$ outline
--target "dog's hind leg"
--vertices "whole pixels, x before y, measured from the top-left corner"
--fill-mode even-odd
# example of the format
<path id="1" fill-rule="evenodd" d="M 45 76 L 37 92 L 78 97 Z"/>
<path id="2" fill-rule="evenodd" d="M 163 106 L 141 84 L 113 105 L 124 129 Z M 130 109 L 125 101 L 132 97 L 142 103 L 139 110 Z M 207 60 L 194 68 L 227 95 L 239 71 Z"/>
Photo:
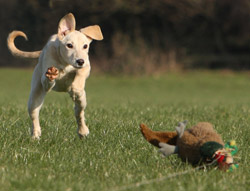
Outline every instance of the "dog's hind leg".
<path id="1" fill-rule="evenodd" d="M 84 111 L 86 107 L 87 104 L 86 99 L 86 95 L 85 90 L 79 97 L 78 95 L 76 100 L 75 98 L 75 115 L 78 126 L 77 132 L 80 138 L 81 138 L 89 134 L 89 130 L 86 124 L 85 123 L 85 116 Z"/>
<path id="2" fill-rule="evenodd" d="M 30 117 L 32 121 L 32 128 L 31 132 L 32 136 L 34 139 L 38 139 L 41 135 L 41 129 L 39 119 L 39 113 L 43 103 L 46 93 L 52 89 L 55 84 L 55 78 L 56 78 L 58 74 L 58 70 L 54 67 L 49 67 L 47 71 L 40 79 L 39 74 L 39 69 L 41 68 L 36 67 L 33 76 L 31 88 L 31 91 L 28 104 L 28 109 Z"/>
<path id="3" fill-rule="evenodd" d="M 41 135 L 41 129 L 39 119 L 39 113 L 43 103 L 46 92 L 43 89 L 40 83 L 39 86 L 33 87 L 31 91 L 28 103 L 28 109 L 29 115 L 32 121 L 32 127 L 31 132 L 32 138 L 37 139 L 39 139 Z"/>

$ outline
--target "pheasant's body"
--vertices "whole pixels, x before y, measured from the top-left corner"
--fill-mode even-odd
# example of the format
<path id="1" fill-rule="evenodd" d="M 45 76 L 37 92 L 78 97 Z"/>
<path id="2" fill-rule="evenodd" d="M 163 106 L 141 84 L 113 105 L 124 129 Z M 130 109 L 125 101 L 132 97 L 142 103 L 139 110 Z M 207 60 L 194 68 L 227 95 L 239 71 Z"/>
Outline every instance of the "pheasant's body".
<path id="1" fill-rule="evenodd" d="M 224 145 L 223 141 L 220 135 L 216 133 L 216 132 L 213 128 L 212 124 L 205 122 L 201 122 L 189 129 L 185 130 L 182 136 L 183 137 L 178 137 L 177 141 L 178 153 L 179 157 L 184 161 L 188 160 L 189 163 L 195 164 L 199 163 L 202 159 L 202 157 L 200 151 L 201 146 L 205 143 L 211 141 L 216 142 L 222 145 Z"/>
<path id="2" fill-rule="evenodd" d="M 212 124 L 205 122 L 201 122 L 189 129 L 185 130 L 185 124 L 183 123 L 176 128 L 176 131 L 172 132 L 159 132 L 153 131 L 146 127 L 146 125 L 141 124 L 141 131 L 147 141 L 154 145 L 154 146 L 161 147 L 160 151 L 164 153 L 167 156 L 171 154 L 177 153 L 183 161 L 187 161 L 193 164 L 196 164 L 203 160 L 200 150 L 201 146 L 205 143 L 210 142 L 216 142 L 224 146 L 223 140 L 220 135 L 216 133 L 216 132 L 213 128 Z"/>

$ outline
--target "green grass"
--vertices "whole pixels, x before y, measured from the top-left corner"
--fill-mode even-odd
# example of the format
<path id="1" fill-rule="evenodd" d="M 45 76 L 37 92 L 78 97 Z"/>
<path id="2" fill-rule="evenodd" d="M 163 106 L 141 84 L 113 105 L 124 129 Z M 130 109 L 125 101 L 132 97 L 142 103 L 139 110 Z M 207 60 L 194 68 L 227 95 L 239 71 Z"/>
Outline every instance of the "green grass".
<path id="1" fill-rule="evenodd" d="M 73 103 L 66 93 L 49 93 L 40 114 L 40 118 L 42 129 L 42 137 L 39 141 L 35 141 L 30 138 L 30 122 L 27 111 L 26 105 L 29 93 L 32 70 L 0 69 L 0 107 L 0 190 L 40 191 L 44 190 L 63 191 L 94 190 L 110 191 L 119 190 L 171 190 L 186 191 L 249 190 L 250 186 L 249 150 L 250 99 L 250 74 L 227 74 L 207 72 L 192 72 L 177 74 L 168 74 L 156 77 L 97 76 L 91 75 L 87 82 L 87 95 L 88 105 L 86 111 L 86 121 L 90 129 L 90 135 L 81 141 L 76 134 L 76 124 L 73 111 Z M 189 123 L 188 127 L 200 121 L 208 121 L 214 124 L 216 129 L 222 136 L 225 141 L 235 139 L 239 148 L 238 156 L 239 168 L 232 173 L 227 173 L 214 169 L 193 170 L 192 166 L 182 162 L 175 155 L 165 159 L 158 153 L 157 149 L 146 142 L 141 135 L 138 125 L 142 122 L 147 123 L 153 130 L 173 130 L 178 122 L 187 119 Z M 148 182 L 148 184 L 136 185 L 141 182 Z M 153 178 L 159 181 L 150 183 Z"/>

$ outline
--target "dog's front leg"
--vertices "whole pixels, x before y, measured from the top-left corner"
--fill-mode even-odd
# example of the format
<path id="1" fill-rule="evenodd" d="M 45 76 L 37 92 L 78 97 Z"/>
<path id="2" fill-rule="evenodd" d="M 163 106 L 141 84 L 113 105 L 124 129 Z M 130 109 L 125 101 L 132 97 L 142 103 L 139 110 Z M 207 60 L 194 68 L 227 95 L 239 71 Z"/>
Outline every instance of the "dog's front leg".
<path id="1" fill-rule="evenodd" d="M 78 69 L 76 72 L 76 74 L 71 86 L 70 93 L 69 91 L 71 98 L 72 96 L 73 101 L 75 101 L 76 100 L 78 96 L 82 96 L 82 95 L 85 91 L 84 92 L 85 86 L 85 82 L 88 77 L 90 73 L 90 67 L 89 65 L 81 69 Z"/>
<path id="2" fill-rule="evenodd" d="M 55 80 L 57 77 L 59 73 L 58 69 L 54 67 L 49 67 L 46 72 L 42 77 L 42 85 L 45 92 L 49 92 L 55 85 Z"/>
<path id="3" fill-rule="evenodd" d="M 89 130 L 86 124 L 85 123 L 85 118 L 84 111 L 86 107 L 87 104 L 86 99 L 86 94 L 84 90 L 81 94 L 82 95 L 77 95 L 77 99 L 75 101 L 75 115 L 78 126 L 77 132 L 80 138 L 81 138 L 89 134 Z"/>

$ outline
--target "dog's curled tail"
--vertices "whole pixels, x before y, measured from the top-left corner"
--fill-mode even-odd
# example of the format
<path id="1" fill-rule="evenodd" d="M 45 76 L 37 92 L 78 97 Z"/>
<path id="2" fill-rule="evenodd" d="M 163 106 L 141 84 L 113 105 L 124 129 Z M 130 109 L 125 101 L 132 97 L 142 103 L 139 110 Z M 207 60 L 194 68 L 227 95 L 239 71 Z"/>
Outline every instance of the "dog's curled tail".
<path id="1" fill-rule="evenodd" d="M 9 49 L 12 54 L 13 55 L 18 57 L 27 58 L 38 58 L 40 56 L 41 52 L 42 51 L 36 51 L 28 52 L 19 50 L 15 45 L 14 41 L 17 36 L 21 36 L 25 38 L 25 40 L 28 40 L 27 36 L 26 35 L 26 34 L 21 31 L 14 31 L 10 33 L 7 39 L 7 44 Z"/>

